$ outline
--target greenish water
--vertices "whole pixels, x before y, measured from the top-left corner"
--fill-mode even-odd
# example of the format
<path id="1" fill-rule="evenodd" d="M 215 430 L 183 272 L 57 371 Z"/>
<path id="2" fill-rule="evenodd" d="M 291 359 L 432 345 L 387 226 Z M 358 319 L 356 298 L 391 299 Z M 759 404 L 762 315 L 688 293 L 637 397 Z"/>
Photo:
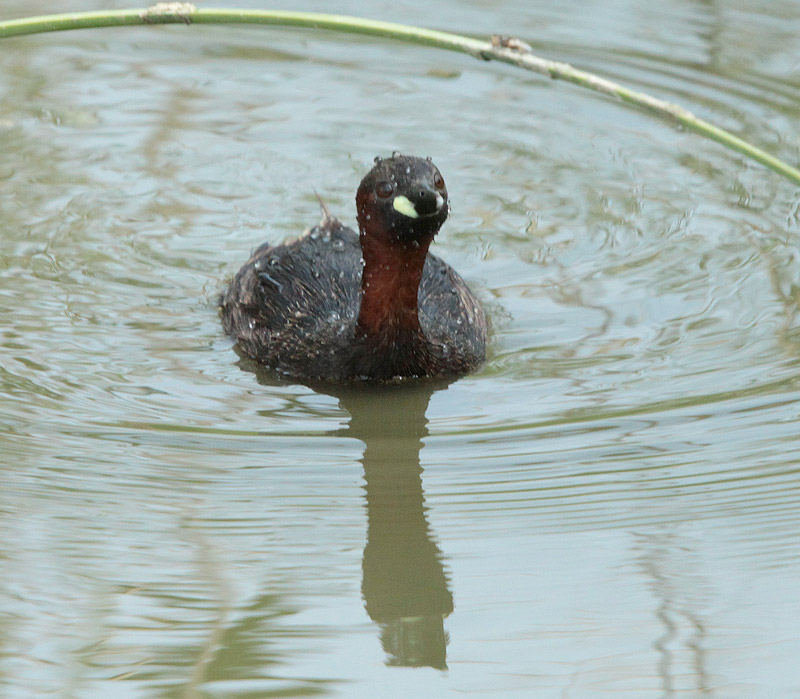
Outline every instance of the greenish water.
<path id="1" fill-rule="evenodd" d="M 575 87 L 457 55 L 331 34 L 223 27 L 106 30 L 15 39 L 0 43 L 0 480 L 0 697 L 82 697 L 651 697 L 780 698 L 800 695 L 800 456 L 800 195 L 796 187 L 719 146 Z M 242 364 L 219 328 L 214 298 L 257 243 L 294 236 L 318 217 L 314 188 L 351 224 L 355 187 L 375 156 L 396 149 L 433 157 L 448 182 L 453 212 L 435 246 L 483 298 L 493 324 L 490 360 L 480 372 L 443 388 L 322 394 L 303 386 L 269 384 Z M 335 10 L 475 34 L 515 33 L 547 57 L 567 61 L 683 105 L 795 163 L 800 159 L 800 22 L 794 0 L 645 2 L 440 2 L 410 2 L 342 5 Z M 0 18 L 54 10 L 50 3 L 5 0 Z M 68 1 L 58 11 L 92 9 L 109 3 Z M 331 11 L 326 3 L 310 2 L 302 9 Z"/>

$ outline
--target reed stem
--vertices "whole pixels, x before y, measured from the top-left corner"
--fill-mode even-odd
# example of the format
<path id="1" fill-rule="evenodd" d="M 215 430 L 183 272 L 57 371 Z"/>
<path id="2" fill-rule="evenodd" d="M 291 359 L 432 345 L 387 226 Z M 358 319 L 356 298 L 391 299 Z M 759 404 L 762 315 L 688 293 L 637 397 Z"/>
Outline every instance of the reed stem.
<path id="1" fill-rule="evenodd" d="M 196 8 L 189 3 L 170 2 L 157 4 L 150 8 L 63 14 L 25 18 L 0 22 L 0 38 L 58 31 L 104 27 L 161 24 L 253 24 L 298 27 L 367 35 L 464 53 L 481 60 L 496 60 L 556 79 L 560 79 L 613 97 L 678 124 L 689 130 L 709 138 L 765 166 L 800 186 L 800 170 L 760 148 L 672 103 L 663 101 L 563 63 L 540 58 L 532 53 L 520 42 L 489 41 L 401 24 L 340 15 L 287 11 Z"/>

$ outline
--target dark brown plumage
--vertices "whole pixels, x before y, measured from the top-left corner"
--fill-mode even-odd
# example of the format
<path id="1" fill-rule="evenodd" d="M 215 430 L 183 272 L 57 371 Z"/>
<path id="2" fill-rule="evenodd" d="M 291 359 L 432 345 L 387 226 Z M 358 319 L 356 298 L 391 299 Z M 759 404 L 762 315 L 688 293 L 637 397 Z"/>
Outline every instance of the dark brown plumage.
<path id="1" fill-rule="evenodd" d="M 220 301 L 223 326 L 246 355 L 278 373 L 303 380 L 342 382 L 362 380 L 384 382 L 416 377 L 454 377 L 474 370 L 484 361 L 487 325 L 483 309 L 459 275 L 443 261 L 427 252 L 430 243 L 449 213 L 447 190 L 437 168 L 427 159 L 397 155 L 380 160 L 360 184 L 356 198 L 360 235 L 345 227 L 326 211 L 320 224 L 292 243 L 277 246 L 261 245 L 237 274 Z"/>

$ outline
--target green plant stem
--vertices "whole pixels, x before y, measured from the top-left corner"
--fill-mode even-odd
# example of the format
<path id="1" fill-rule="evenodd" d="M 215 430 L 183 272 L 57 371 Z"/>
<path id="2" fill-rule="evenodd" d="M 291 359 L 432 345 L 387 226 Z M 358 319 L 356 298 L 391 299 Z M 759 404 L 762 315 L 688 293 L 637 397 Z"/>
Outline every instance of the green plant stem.
<path id="1" fill-rule="evenodd" d="M 557 79 L 561 79 L 610 96 L 651 112 L 707 137 L 760 163 L 800 186 L 800 170 L 735 135 L 696 116 L 682 107 L 627 88 L 621 85 L 563 63 L 547 60 L 536 56 L 525 49 L 506 48 L 484 40 L 406 25 L 360 18 L 328 14 L 263 10 L 197 9 L 187 3 L 161 3 L 150 8 L 65 14 L 34 17 L 0 22 L 0 38 L 72 29 L 157 24 L 258 24 L 322 29 L 380 37 L 464 53 L 483 60 L 497 60 Z"/>

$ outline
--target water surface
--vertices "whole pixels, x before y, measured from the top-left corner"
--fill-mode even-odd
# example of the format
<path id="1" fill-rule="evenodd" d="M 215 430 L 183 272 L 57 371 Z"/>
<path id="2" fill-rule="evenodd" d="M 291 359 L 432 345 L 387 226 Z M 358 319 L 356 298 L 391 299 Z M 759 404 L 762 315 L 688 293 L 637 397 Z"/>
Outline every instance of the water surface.
<path id="1" fill-rule="evenodd" d="M 800 367 L 798 189 L 713 143 L 578 88 L 466 57 L 368 39 L 301 31 L 213 27 L 102 30 L 15 39 L 0 44 L 0 259 L 2 479 L 0 502 L 0 694 L 9 697 L 265 697 L 274 696 L 701 697 L 767 699 L 799 695 Z M 353 223 L 355 187 L 375 156 L 396 149 L 432 156 L 448 182 L 453 211 L 434 250 L 460 271 L 484 301 L 493 325 L 490 358 L 482 371 L 444 387 L 322 393 L 294 384 L 275 385 L 241 362 L 219 328 L 215 297 L 257 243 L 294 236 L 318 217 L 314 188 L 343 220 Z M 341 5 L 338 10 L 474 34 L 516 33 L 544 56 L 567 61 L 688 107 L 794 163 L 800 159 L 800 24 L 793 1 L 574 2 L 567 11 L 550 2 L 409 2 Z M 2 18 L 52 10 L 48 3 L 6 0 Z M 109 3 L 68 1 L 59 10 L 93 9 Z"/>

